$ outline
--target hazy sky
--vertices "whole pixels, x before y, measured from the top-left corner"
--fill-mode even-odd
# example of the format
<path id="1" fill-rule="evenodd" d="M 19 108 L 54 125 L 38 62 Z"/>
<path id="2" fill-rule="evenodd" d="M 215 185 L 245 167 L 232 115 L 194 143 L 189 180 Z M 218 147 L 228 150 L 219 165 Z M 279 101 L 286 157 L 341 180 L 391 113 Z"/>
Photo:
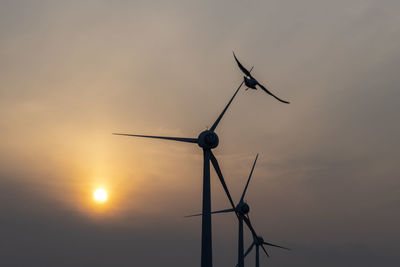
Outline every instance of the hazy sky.
<path id="1" fill-rule="evenodd" d="M 243 78 L 232 57 L 232 49 L 246 67 L 254 66 L 254 75 L 280 97 L 291 101 L 290 105 L 282 104 L 259 90 L 240 91 L 217 129 L 221 145 L 214 150 L 234 199 L 238 201 L 256 152 L 260 155 L 247 196 L 254 228 L 268 241 L 291 247 L 291 252 L 269 249 L 271 258 L 261 257 L 261 266 L 328 266 L 399 266 L 400 218 L 399 124 L 400 104 L 400 1 L 309 1 L 3 1 L 0 8 L 0 266 L 166 266 L 183 267 L 200 265 L 201 218 L 186 219 L 182 216 L 201 211 L 202 169 L 202 151 L 195 145 L 113 136 L 114 132 L 195 137 L 213 123 Z M 232 214 L 213 216 L 213 254 L 215 266 L 234 266 L 236 262 L 237 221 Z M 212 169 L 212 204 L 214 209 L 228 208 L 228 202 Z M 92 200 L 92 191 L 100 185 L 108 190 L 109 200 L 100 206 Z M 247 266 L 253 266 L 254 253 L 246 259 Z M 246 247 L 250 244 L 251 236 L 245 233 Z"/>

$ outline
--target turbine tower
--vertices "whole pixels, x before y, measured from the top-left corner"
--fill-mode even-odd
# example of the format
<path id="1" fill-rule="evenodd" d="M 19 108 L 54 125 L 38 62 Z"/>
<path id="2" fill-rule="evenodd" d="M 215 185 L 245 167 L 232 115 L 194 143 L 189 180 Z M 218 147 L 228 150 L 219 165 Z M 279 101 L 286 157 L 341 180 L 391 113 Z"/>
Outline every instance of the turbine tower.
<path id="1" fill-rule="evenodd" d="M 210 129 L 201 132 L 197 138 L 170 137 L 132 134 L 118 133 L 113 133 L 114 135 L 118 135 L 138 137 L 160 139 L 189 143 L 194 143 L 203 149 L 203 156 L 204 160 L 203 167 L 203 184 L 202 217 L 202 234 L 201 257 L 201 267 L 212 267 L 212 245 L 211 212 L 210 176 L 210 160 L 217 174 L 230 203 L 234 207 L 232 199 L 224 179 L 217 160 L 211 150 L 217 147 L 219 143 L 219 139 L 215 131 L 220 121 L 229 107 L 231 103 L 242 86 L 244 82 L 243 81 L 236 90 L 232 97 L 227 104 Z"/>
<path id="2" fill-rule="evenodd" d="M 257 154 L 250 172 L 247 182 L 243 191 L 240 199 L 237 205 L 232 207 L 232 208 L 216 211 L 211 212 L 211 214 L 235 212 L 237 216 L 238 222 L 238 266 L 240 267 L 244 267 L 244 250 L 243 227 L 243 221 L 245 220 L 245 216 L 250 210 L 249 206 L 244 200 L 245 195 L 251 178 L 258 158 L 258 154 Z M 193 214 L 195 215 L 190 215 L 185 217 L 190 217 L 199 216 L 203 214 Z"/>

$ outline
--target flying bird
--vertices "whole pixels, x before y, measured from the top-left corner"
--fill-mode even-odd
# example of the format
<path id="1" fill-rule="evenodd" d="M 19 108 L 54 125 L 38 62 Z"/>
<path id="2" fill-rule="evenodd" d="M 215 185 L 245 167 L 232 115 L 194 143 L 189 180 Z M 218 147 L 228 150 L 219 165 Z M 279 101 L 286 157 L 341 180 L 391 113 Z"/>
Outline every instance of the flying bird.
<path id="1" fill-rule="evenodd" d="M 239 61 L 236 56 L 234 52 L 233 53 L 234 57 L 238 65 L 241 70 L 245 75 L 244 78 L 244 82 L 247 87 L 252 89 L 257 90 L 256 86 L 258 85 L 261 89 L 281 102 L 288 104 L 289 104 L 289 102 L 281 99 L 273 94 L 255 79 L 251 74 Z"/>

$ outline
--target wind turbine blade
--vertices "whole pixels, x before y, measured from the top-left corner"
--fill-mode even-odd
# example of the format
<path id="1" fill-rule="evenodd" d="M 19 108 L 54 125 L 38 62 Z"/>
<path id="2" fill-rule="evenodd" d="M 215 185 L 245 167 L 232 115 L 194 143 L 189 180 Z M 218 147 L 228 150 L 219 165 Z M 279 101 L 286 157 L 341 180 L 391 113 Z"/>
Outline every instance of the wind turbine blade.
<path id="1" fill-rule="evenodd" d="M 200 213 L 197 213 L 199 214 L 196 214 L 184 216 L 186 218 L 194 217 L 198 216 L 202 216 L 204 214 Z"/>
<path id="2" fill-rule="evenodd" d="M 250 174 L 248 179 L 244 190 L 241 197 L 240 202 L 243 202 L 248 186 L 253 173 L 254 168 L 256 164 L 258 158 L 258 154 L 257 154 L 251 170 Z"/>
<path id="3" fill-rule="evenodd" d="M 286 104 L 289 104 L 290 102 L 283 100 L 273 94 L 262 85 L 259 83 L 258 84 L 262 90 L 263 90 L 267 93 L 272 96 L 279 101 Z"/>
<path id="4" fill-rule="evenodd" d="M 255 244 L 254 241 L 249 248 L 247 250 L 243 256 L 244 259 L 249 253 L 250 253 L 253 248 Z M 235 266 L 237 267 L 240 265 L 238 264 Z"/>
<path id="5" fill-rule="evenodd" d="M 292 250 L 289 248 L 281 246 L 266 242 L 263 242 L 263 244 L 270 246 L 279 248 L 288 250 Z"/>
<path id="6" fill-rule="evenodd" d="M 245 257 L 250 253 L 254 246 L 254 241 L 245 253 L 244 256 Z"/>
<path id="7" fill-rule="evenodd" d="M 113 133 L 113 135 L 129 136 L 134 137 L 140 137 L 147 138 L 160 139 L 177 141 L 181 142 L 192 143 L 196 143 L 198 142 L 197 138 L 191 138 L 173 137 L 153 136 L 145 135 L 128 134 L 122 133 Z"/>
<path id="8" fill-rule="evenodd" d="M 227 209 L 216 211 L 211 212 L 211 214 L 225 213 L 234 212 L 235 210 L 231 208 L 229 209 Z M 184 216 L 186 217 L 191 217 L 200 216 L 203 214 L 201 213 L 192 215 Z"/>
<path id="9" fill-rule="evenodd" d="M 243 85 L 244 81 L 242 81 L 232 97 L 226 106 L 223 110 L 222 112 L 214 123 L 210 129 L 210 131 L 214 132 L 215 129 L 218 125 L 224 114 L 230 105 L 236 95 L 241 87 Z"/>
<path id="10" fill-rule="evenodd" d="M 235 206 L 232 199 L 229 191 L 226 184 L 221 171 L 217 160 L 213 154 L 211 150 L 210 151 L 210 159 L 218 176 L 226 194 L 233 209 L 235 209 Z"/>
<path id="11" fill-rule="evenodd" d="M 243 80 L 241 83 L 230 100 L 222 112 L 214 123 L 210 129 L 210 131 L 214 132 L 215 129 L 218 125 L 224 114 L 233 100 L 236 95 L 243 84 L 244 82 Z M 249 72 L 250 73 L 253 69 L 253 67 L 252 67 Z"/>
<path id="12" fill-rule="evenodd" d="M 262 243 L 261 246 L 263 250 L 267 256 L 268 257 L 270 257 L 263 245 Z"/>
<path id="13" fill-rule="evenodd" d="M 257 234 L 251 224 L 249 217 L 244 216 L 244 220 L 246 224 L 252 233 L 254 239 L 257 239 L 258 238 Z"/>

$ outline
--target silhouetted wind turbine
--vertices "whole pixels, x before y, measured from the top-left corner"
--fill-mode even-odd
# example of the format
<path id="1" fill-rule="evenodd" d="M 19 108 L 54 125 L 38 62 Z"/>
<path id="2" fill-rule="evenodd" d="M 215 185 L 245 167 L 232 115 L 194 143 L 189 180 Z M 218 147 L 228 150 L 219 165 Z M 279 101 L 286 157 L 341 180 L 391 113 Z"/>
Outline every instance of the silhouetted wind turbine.
<path id="1" fill-rule="evenodd" d="M 210 160 L 217 174 L 230 203 L 234 208 L 234 205 L 217 160 L 211 150 L 212 149 L 217 147 L 219 143 L 219 139 L 215 131 L 217 126 L 244 82 L 244 80 L 236 90 L 234 94 L 227 104 L 210 129 L 201 132 L 197 138 L 169 137 L 145 135 L 114 133 L 113 134 L 118 135 L 138 137 L 161 139 L 190 143 L 197 143 L 203 150 L 204 165 L 203 166 L 203 192 L 202 215 L 202 236 L 201 259 L 201 267 L 212 267 L 212 252 L 211 219 L 211 207 L 210 184 Z"/>
<path id="2" fill-rule="evenodd" d="M 245 257 L 249 254 L 255 245 L 256 248 L 256 267 L 259 267 L 259 247 L 261 247 L 267 256 L 268 258 L 269 256 L 264 246 L 265 245 L 279 248 L 283 249 L 290 250 L 289 248 L 277 245 L 267 242 L 265 242 L 263 238 L 256 233 L 250 221 L 249 215 L 247 214 L 244 218 L 244 220 L 252 233 L 253 238 L 253 242 L 248 249 L 244 255 L 244 257 Z"/>
<path id="3" fill-rule="evenodd" d="M 232 208 L 216 211 L 210 212 L 213 214 L 222 213 L 226 213 L 235 212 L 237 216 L 238 220 L 238 266 L 240 267 L 244 267 L 244 253 L 243 224 L 243 220 L 245 220 L 245 216 L 250 210 L 249 206 L 248 205 L 244 200 L 245 195 L 251 178 L 258 158 L 258 154 L 257 154 L 255 159 L 251 170 L 246 184 L 241 196 L 241 197 L 237 205 Z M 190 217 L 199 216 L 203 214 L 194 214 L 196 215 L 185 216 Z"/>
<path id="4" fill-rule="evenodd" d="M 238 65 L 241 70 L 245 75 L 244 78 L 244 82 L 247 87 L 252 89 L 257 90 L 256 86 L 258 85 L 261 89 L 281 102 L 288 104 L 289 104 L 289 102 L 281 99 L 273 94 L 255 79 L 251 74 L 239 61 L 236 57 L 234 51 L 233 53 L 234 57 Z"/>

